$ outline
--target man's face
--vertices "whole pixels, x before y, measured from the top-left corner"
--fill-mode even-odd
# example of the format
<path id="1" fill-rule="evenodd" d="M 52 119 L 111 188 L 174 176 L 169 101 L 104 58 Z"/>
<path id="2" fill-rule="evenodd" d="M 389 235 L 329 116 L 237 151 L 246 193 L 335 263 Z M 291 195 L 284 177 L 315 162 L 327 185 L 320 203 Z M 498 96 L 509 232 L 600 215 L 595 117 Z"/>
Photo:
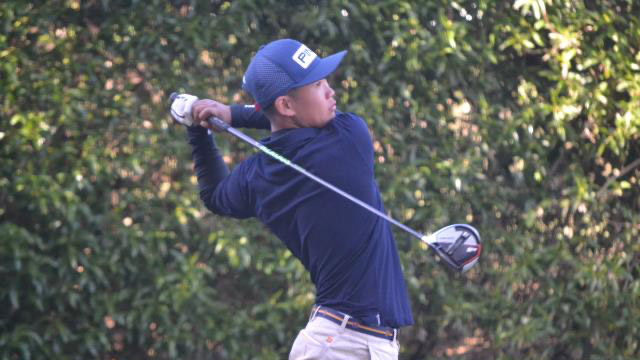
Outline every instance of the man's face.
<path id="1" fill-rule="evenodd" d="M 291 102 L 291 106 L 295 113 L 296 122 L 299 127 L 307 127 L 320 128 L 325 126 L 335 116 L 336 110 L 336 102 L 334 98 L 335 93 L 326 80 L 327 79 L 323 79 L 297 89 L 289 95 Z"/>

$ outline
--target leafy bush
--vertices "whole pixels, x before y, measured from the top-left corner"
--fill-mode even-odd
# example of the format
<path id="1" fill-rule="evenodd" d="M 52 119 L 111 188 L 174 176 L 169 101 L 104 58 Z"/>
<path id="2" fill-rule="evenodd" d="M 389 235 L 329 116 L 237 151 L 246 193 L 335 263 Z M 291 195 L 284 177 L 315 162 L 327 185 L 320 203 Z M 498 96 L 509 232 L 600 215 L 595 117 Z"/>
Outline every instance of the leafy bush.
<path id="1" fill-rule="evenodd" d="M 0 132 L 0 359 L 60 358 L 245 358 L 274 359 L 285 357 L 313 301 L 313 289 L 302 266 L 255 220 L 240 222 L 209 215 L 199 202 L 184 132 L 168 118 L 166 96 L 175 89 L 234 103 L 249 101 L 240 90 L 241 75 L 256 48 L 279 37 L 296 37 L 324 55 L 348 48 L 349 54 L 332 80 L 341 109 L 359 113 L 369 121 L 376 148 L 376 175 L 387 207 L 394 217 L 425 233 L 450 223 L 470 222 L 479 228 L 486 245 L 481 265 L 465 276 L 448 275 L 428 252 L 402 232 L 395 233 L 413 303 L 416 325 L 401 332 L 402 358 L 626 359 L 638 357 L 640 332 L 639 280 L 640 68 L 638 5 L 631 1 L 553 2 L 541 0 L 493 1 L 280 2 L 275 1 L 54 1 L 5 1 L 0 6 L 3 32 L 0 36 L 1 127 Z M 223 135 L 219 142 L 231 164 L 241 160 L 254 150 Z"/>

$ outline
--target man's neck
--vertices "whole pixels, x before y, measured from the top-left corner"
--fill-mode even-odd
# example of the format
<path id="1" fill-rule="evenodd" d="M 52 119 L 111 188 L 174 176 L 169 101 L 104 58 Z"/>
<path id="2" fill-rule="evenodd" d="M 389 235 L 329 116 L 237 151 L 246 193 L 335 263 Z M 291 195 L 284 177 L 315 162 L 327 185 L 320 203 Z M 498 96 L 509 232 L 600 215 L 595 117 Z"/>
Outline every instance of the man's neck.
<path id="1" fill-rule="evenodd" d="M 290 118 L 278 116 L 269 117 L 271 125 L 271 133 L 281 130 L 285 129 L 300 128 L 302 127 L 295 118 Z"/>

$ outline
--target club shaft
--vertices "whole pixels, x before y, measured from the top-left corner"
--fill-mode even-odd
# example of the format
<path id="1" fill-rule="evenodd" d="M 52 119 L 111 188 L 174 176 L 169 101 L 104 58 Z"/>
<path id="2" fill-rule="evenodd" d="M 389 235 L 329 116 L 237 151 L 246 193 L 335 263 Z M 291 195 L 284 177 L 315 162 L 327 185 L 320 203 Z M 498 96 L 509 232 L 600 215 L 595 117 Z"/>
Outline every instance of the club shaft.
<path id="1" fill-rule="evenodd" d="M 217 117 L 213 116 L 208 119 L 208 123 L 215 128 L 228 132 L 238 138 L 242 140 L 289 167 L 345 198 L 393 224 L 417 238 L 438 254 L 441 259 L 442 259 L 453 268 L 459 270 L 457 265 L 437 246 L 434 245 L 435 237 L 435 233 L 427 236 L 410 228 L 377 209 L 311 173 L 255 140 L 236 129 Z M 178 95 L 178 94 L 174 92 L 168 97 L 172 104 Z"/>
<path id="2" fill-rule="evenodd" d="M 426 242 L 424 235 L 410 228 L 370 205 L 358 199 L 326 181 L 311 173 L 250 137 L 238 130 L 230 126 L 218 118 L 213 117 L 209 119 L 209 123 L 214 126 L 222 129 L 230 133 L 236 137 L 250 144 L 264 153 L 286 165 L 307 177 L 347 199 L 359 205 L 369 211 L 377 215 L 419 239 Z"/>

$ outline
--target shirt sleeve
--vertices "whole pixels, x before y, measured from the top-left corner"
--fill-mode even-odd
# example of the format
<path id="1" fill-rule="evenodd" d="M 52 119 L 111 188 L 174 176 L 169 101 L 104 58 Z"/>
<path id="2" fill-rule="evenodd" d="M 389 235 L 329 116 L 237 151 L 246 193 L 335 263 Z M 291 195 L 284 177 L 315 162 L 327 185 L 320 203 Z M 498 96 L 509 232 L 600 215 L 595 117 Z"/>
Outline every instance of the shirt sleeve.
<path id="1" fill-rule="evenodd" d="M 200 197 L 206 207 L 211 211 L 219 215 L 241 218 L 254 217 L 254 211 L 248 196 L 247 178 L 243 174 L 243 162 L 230 173 L 216 146 L 213 138 L 204 127 L 187 127 L 189 143 L 192 147 L 192 155 L 199 188 Z"/>
<path id="2" fill-rule="evenodd" d="M 256 111 L 255 107 L 251 105 L 231 105 L 231 126 L 238 128 L 271 129 L 270 121 L 264 113 L 260 111 Z"/>
<path id="3" fill-rule="evenodd" d="M 371 136 L 369 132 L 369 128 L 364 119 L 352 113 L 339 113 L 335 119 L 335 126 L 345 133 L 351 144 L 354 146 L 364 162 L 372 169 L 374 165 L 373 159 L 374 155 L 373 145 Z"/>

